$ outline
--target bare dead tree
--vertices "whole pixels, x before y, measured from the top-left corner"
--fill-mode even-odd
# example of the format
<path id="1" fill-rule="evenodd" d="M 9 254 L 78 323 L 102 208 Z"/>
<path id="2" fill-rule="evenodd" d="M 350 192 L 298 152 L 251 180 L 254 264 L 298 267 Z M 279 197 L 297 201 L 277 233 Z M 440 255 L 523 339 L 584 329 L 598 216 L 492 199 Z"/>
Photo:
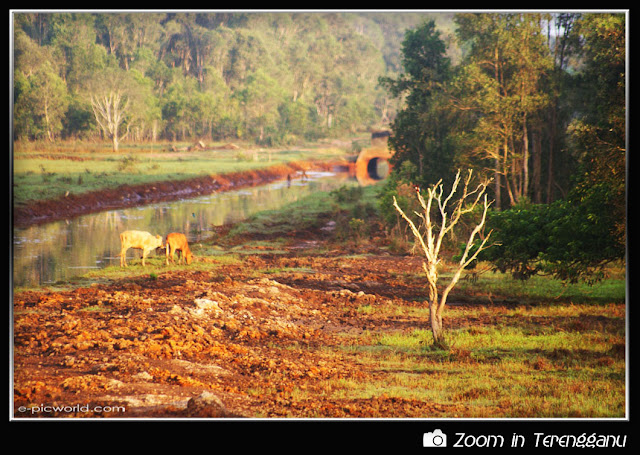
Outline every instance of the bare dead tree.
<path id="1" fill-rule="evenodd" d="M 490 180 L 479 183 L 474 190 L 470 188 L 473 173 L 470 169 L 463 183 L 462 193 L 456 201 L 452 201 L 458 190 L 461 178 L 458 170 L 450 192 L 443 200 L 444 192 L 443 185 L 441 180 L 427 190 L 427 199 L 423 197 L 419 189 L 416 190 L 416 195 L 422 209 L 422 213 L 413 212 L 423 220 L 420 229 L 405 213 L 399 206 L 394 196 L 394 207 L 408 223 L 414 236 L 424 255 L 423 268 L 427 279 L 431 326 L 435 344 L 441 344 L 444 340 L 444 334 L 442 324 L 442 316 L 448 295 L 459 280 L 463 270 L 475 260 L 481 251 L 491 246 L 487 244 L 492 231 L 485 236 L 476 250 L 471 252 L 476 237 L 484 227 L 488 210 L 493 201 L 488 201 L 486 190 Z M 438 265 L 441 261 L 439 257 L 443 241 L 460 220 L 462 216 L 473 211 L 480 202 L 483 208 L 481 219 L 471 232 L 467 241 L 465 250 L 456 267 L 455 273 L 439 298 L 437 283 L 438 279 Z M 437 209 L 440 215 L 440 222 L 438 227 L 433 215 Z"/>
<path id="2" fill-rule="evenodd" d="M 105 136 L 111 139 L 113 146 L 113 151 L 118 151 L 119 141 L 121 134 L 119 130 L 121 125 L 125 119 L 125 113 L 127 112 L 129 101 L 128 97 L 119 90 L 115 89 L 101 95 L 91 94 L 90 99 L 91 104 L 96 120 L 102 129 Z"/>
<path id="3" fill-rule="evenodd" d="M 144 99 L 145 95 L 144 86 L 137 81 L 132 72 L 128 72 L 117 68 L 108 68 L 95 74 L 83 82 L 83 91 L 86 99 L 90 102 L 96 122 L 102 131 L 105 138 L 109 139 L 112 143 L 114 151 L 118 151 L 119 141 L 127 137 L 132 126 L 134 127 L 138 124 L 146 106 Z"/>

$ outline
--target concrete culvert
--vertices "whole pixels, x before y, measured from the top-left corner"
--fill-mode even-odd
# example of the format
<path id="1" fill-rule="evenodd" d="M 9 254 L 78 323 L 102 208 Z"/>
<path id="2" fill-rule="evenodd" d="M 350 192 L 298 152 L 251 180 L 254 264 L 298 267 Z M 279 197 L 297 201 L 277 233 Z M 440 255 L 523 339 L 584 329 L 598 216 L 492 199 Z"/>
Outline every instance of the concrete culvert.
<path id="1" fill-rule="evenodd" d="M 355 171 L 356 177 L 360 185 L 370 185 L 384 179 L 389 175 L 391 168 L 389 161 L 394 152 L 385 148 L 371 148 L 364 150 L 359 154 L 355 164 Z"/>

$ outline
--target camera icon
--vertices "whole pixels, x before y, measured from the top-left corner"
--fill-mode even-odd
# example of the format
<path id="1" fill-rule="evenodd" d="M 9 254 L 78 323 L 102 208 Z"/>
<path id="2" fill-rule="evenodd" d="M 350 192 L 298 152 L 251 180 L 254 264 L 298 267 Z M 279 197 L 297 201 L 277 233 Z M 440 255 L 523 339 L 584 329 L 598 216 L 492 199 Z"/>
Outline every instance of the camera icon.
<path id="1" fill-rule="evenodd" d="M 423 447 L 447 447 L 447 436 L 439 429 L 437 429 L 432 432 L 428 432 L 423 434 Z"/>

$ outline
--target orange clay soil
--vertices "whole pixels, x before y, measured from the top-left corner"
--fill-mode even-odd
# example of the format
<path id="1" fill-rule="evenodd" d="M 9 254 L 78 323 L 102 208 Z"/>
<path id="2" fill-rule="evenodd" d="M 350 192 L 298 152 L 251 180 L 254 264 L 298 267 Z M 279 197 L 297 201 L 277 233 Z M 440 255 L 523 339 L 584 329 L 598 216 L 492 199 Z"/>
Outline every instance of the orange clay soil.
<path id="1" fill-rule="evenodd" d="M 217 263 L 216 257 L 198 257 L 194 260 L 217 265 L 206 271 L 190 267 L 165 271 L 148 266 L 149 275 L 119 279 L 72 290 L 28 290 L 14 294 L 14 417 L 266 417 L 435 417 L 445 415 L 465 415 L 465 403 L 446 405 L 408 398 L 390 397 L 385 394 L 368 399 L 331 396 L 331 391 L 343 381 L 365 383 L 384 378 L 384 371 L 361 360 L 357 345 L 371 343 L 370 334 L 426 328 L 424 319 L 407 315 L 407 311 L 389 312 L 361 311 L 361 307 L 394 306 L 408 310 L 424 292 L 422 280 L 407 280 L 406 274 L 419 268 L 419 258 L 378 254 L 355 257 L 305 254 L 303 247 L 309 243 L 309 232 L 293 238 L 286 254 L 248 255 L 233 264 Z"/>

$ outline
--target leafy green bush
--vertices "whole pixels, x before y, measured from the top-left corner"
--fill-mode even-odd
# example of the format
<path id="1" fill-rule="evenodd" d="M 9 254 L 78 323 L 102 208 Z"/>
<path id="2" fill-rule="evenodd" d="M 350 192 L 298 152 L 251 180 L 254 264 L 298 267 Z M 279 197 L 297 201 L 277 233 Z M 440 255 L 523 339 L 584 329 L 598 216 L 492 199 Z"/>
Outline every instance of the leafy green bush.
<path id="1" fill-rule="evenodd" d="M 549 274 L 559 279 L 571 282 L 584 281 L 593 282 L 602 278 L 602 269 L 607 263 L 624 258 L 625 252 L 624 240 L 616 234 L 615 226 L 617 222 L 610 208 L 613 204 L 614 192 L 605 184 L 593 185 L 588 191 L 573 192 L 567 200 L 559 200 L 549 205 L 521 204 L 501 212 L 494 211 L 489 215 L 488 227 L 495 230 L 494 241 L 498 244 L 482 253 L 478 259 L 492 262 L 497 270 L 510 273 L 516 278 L 527 279 L 536 273 Z"/>
<path id="2" fill-rule="evenodd" d="M 344 185 L 339 188 L 335 190 L 331 191 L 330 195 L 332 196 L 335 201 L 342 204 L 345 203 L 353 203 L 357 202 L 361 200 L 363 195 L 363 188 L 359 186 L 348 186 Z"/>
<path id="3" fill-rule="evenodd" d="M 333 200 L 331 217 L 336 222 L 334 234 L 336 239 L 343 240 L 351 239 L 357 244 L 366 236 L 370 233 L 370 221 L 377 219 L 378 215 L 375 205 L 370 201 L 365 193 L 365 188 L 358 186 L 343 186 L 329 193 Z"/>

